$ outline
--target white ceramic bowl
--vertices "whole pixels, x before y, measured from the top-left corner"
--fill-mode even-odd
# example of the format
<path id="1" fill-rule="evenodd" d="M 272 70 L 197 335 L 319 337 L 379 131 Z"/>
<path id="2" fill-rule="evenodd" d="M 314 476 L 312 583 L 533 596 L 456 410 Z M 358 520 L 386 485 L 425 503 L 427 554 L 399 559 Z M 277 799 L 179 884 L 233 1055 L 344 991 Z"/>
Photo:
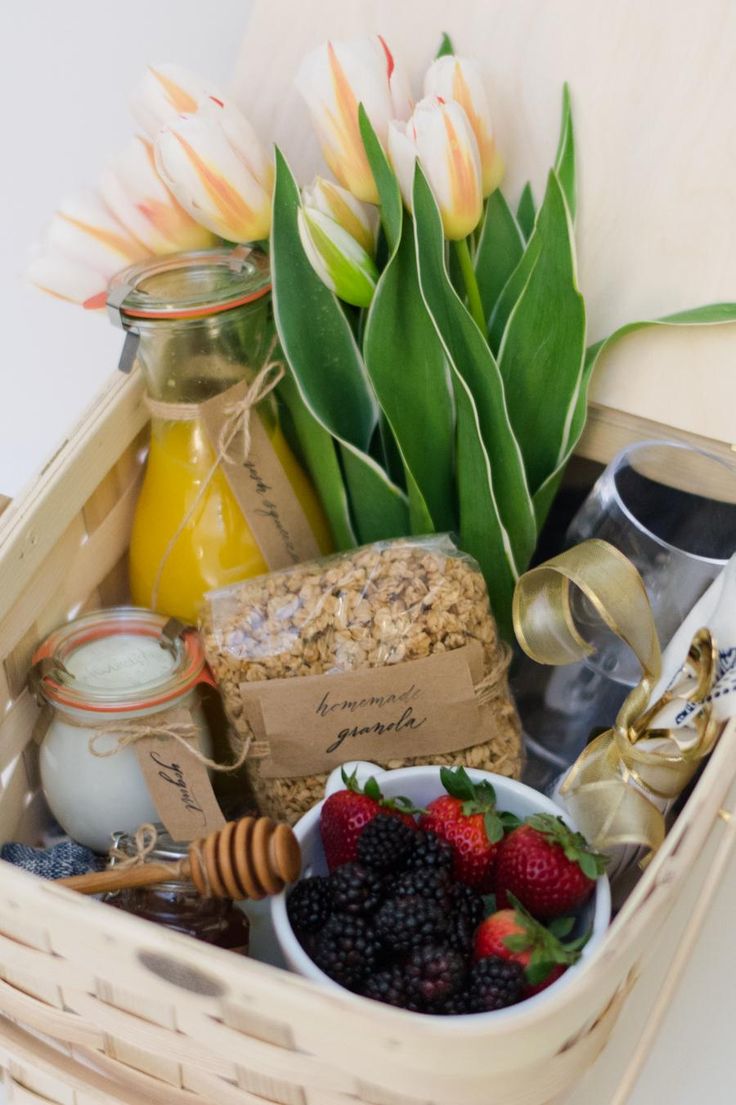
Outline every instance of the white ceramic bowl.
<path id="1" fill-rule="evenodd" d="M 519 1010 L 528 1010 L 533 1003 L 543 1003 L 549 993 L 556 993 L 580 971 L 600 943 L 610 922 L 611 900 L 608 878 L 604 876 L 597 881 L 595 894 L 581 911 L 574 937 L 592 928 L 591 934 L 578 963 L 571 967 L 551 987 L 515 1006 L 483 1014 L 460 1015 L 444 1019 L 450 1026 L 470 1022 L 476 1026 L 483 1017 L 513 1017 Z M 361 783 L 374 774 L 385 797 L 407 796 L 416 806 L 424 806 L 444 792 L 437 766 L 410 767 L 389 771 L 365 762 L 353 762 L 344 766 L 349 773 L 355 768 Z M 284 958 L 292 970 L 361 1002 L 369 1000 L 346 990 L 320 970 L 301 946 L 290 925 L 286 907 L 286 892 L 270 899 L 273 928 Z M 534 813 L 543 812 L 561 816 L 574 828 L 574 823 L 567 813 L 544 795 L 521 783 L 485 771 L 468 769 L 468 773 L 475 783 L 485 780 L 494 785 L 499 809 L 510 812 L 523 819 Z M 294 828 L 302 849 L 303 861 L 302 876 L 328 874 L 319 831 L 321 801 L 299 820 Z M 327 779 L 326 796 L 344 788 L 339 768 Z"/>

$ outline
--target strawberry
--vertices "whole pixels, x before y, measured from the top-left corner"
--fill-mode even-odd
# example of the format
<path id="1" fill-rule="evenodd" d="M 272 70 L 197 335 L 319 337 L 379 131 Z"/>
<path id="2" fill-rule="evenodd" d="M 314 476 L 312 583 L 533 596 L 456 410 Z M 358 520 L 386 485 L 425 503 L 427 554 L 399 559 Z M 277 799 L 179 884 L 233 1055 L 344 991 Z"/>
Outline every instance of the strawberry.
<path id="1" fill-rule="evenodd" d="M 397 817 L 416 830 L 416 823 L 411 814 L 417 811 L 407 798 L 384 799 L 375 777 L 369 778 L 361 791 L 355 772 L 348 776 L 343 768 L 342 777 L 346 789 L 338 791 L 327 798 L 323 804 L 320 816 L 320 831 L 325 855 L 330 872 L 340 865 L 357 860 L 357 841 L 364 827 L 380 814 Z"/>
<path id="2" fill-rule="evenodd" d="M 561 818 L 548 814 L 535 814 L 508 835 L 499 847 L 496 868 L 496 889 L 498 906 L 505 907 L 512 893 L 537 919 L 548 920 L 577 910 L 592 894 L 596 879 L 605 872 L 606 857 L 590 849 L 582 835 L 571 830 Z"/>
<path id="3" fill-rule="evenodd" d="M 564 944 L 562 939 L 569 934 L 575 923 L 573 918 L 558 918 L 546 928 L 532 917 L 511 894 L 513 907 L 500 910 L 487 917 L 476 930 L 474 945 L 474 959 L 479 960 L 492 955 L 515 962 L 524 968 L 527 982 L 522 996 L 529 997 L 548 987 L 579 959 L 583 947 L 588 939 L 587 935 Z"/>
<path id="4" fill-rule="evenodd" d="M 485 781 L 474 784 L 464 768 L 454 769 L 442 768 L 440 774 L 442 783 L 448 793 L 431 802 L 419 823 L 422 829 L 431 831 L 451 844 L 454 853 L 453 870 L 455 879 L 482 892 L 493 890 L 495 864 L 498 847 L 506 829 L 519 824 L 513 815 L 497 812 L 495 791 L 492 785 Z"/>

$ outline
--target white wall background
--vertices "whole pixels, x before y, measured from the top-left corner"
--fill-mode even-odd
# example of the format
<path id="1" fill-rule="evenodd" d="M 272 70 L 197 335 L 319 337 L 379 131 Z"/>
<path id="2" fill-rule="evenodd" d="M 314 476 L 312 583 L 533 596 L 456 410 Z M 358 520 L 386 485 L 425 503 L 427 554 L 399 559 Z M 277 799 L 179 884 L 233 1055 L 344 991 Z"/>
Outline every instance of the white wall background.
<path id="1" fill-rule="evenodd" d="M 106 160 L 130 137 L 133 125 L 126 99 L 148 63 L 175 60 L 228 87 L 251 6 L 250 0 L 128 0 L 123 4 L 86 0 L 1 0 L 0 5 L 0 102 L 2 106 L 2 168 L 0 175 L 0 295 L 2 333 L 0 351 L 0 493 L 15 495 L 50 454 L 115 366 L 122 336 L 104 318 L 57 300 L 22 282 L 30 249 L 56 205 L 66 195 L 93 183 Z"/>

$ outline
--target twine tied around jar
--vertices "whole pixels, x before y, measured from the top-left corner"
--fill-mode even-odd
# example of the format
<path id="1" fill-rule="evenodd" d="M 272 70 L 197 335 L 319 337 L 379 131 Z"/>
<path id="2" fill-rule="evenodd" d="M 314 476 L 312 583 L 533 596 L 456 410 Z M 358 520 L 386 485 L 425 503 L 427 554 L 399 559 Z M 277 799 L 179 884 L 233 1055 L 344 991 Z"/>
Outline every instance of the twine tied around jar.
<path id="1" fill-rule="evenodd" d="M 193 518 L 222 462 L 227 461 L 233 464 L 244 464 L 249 456 L 252 442 L 251 425 L 251 412 L 257 405 L 271 394 L 285 376 L 284 361 L 271 359 L 277 339 L 274 339 L 267 353 L 266 362 L 255 377 L 242 399 L 229 405 L 225 411 L 225 417 L 218 436 L 216 457 L 200 486 L 191 504 L 167 544 L 158 567 L 151 592 L 151 606 L 156 610 L 161 581 L 166 564 L 177 543 Z M 146 398 L 147 406 L 152 415 L 172 421 L 191 421 L 197 418 L 201 408 L 201 404 L 173 404 Z M 233 448 L 240 433 L 239 449 Z"/>
<path id="2" fill-rule="evenodd" d="M 209 769 L 226 773 L 235 771 L 244 765 L 249 749 L 249 741 L 243 741 L 234 762 L 227 764 L 222 764 L 205 755 L 196 745 L 198 731 L 192 719 L 185 721 L 168 720 L 158 724 L 153 724 L 149 721 L 119 722 L 104 722 L 95 725 L 95 731 L 89 736 L 88 747 L 91 754 L 98 758 L 110 757 L 141 740 L 152 737 L 168 738 L 177 742 L 192 756 Z M 116 738 L 110 747 L 104 750 L 99 749 L 97 741 L 111 734 Z"/>
<path id="3" fill-rule="evenodd" d="M 158 830 L 152 823 L 143 823 L 136 831 L 131 840 L 135 850 L 131 853 L 119 847 L 119 840 L 108 852 L 108 869 L 115 867 L 119 873 L 145 865 L 152 855 L 158 842 Z M 191 852 L 196 852 L 199 862 L 199 872 L 205 888 L 204 897 L 211 897 L 212 893 L 208 871 L 199 840 L 189 843 L 187 854 L 175 862 L 156 860 L 156 866 L 171 876 L 172 880 L 190 882 Z"/>

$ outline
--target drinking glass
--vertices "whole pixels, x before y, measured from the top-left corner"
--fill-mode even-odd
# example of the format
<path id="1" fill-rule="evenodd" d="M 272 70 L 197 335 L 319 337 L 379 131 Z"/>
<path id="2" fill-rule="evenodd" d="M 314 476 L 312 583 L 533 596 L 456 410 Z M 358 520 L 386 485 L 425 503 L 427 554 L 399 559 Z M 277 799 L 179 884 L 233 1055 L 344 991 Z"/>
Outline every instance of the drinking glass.
<path id="1" fill-rule="evenodd" d="M 640 571 L 651 604 L 660 641 L 663 648 L 736 549 L 736 462 L 675 441 L 646 441 L 633 444 L 622 450 L 600 476 L 566 532 L 565 548 L 594 537 L 604 539 L 625 554 Z M 524 780 L 544 790 L 577 756 L 594 732 L 610 727 L 621 703 L 642 674 L 632 653 L 604 624 L 588 599 L 574 588 L 571 603 L 576 624 L 585 638 L 595 647 L 595 654 L 578 663 L 558 668 L 542 668 L 524 656 L 516 666 L 514 686 L 524 726 L 527 758 Z"/>

